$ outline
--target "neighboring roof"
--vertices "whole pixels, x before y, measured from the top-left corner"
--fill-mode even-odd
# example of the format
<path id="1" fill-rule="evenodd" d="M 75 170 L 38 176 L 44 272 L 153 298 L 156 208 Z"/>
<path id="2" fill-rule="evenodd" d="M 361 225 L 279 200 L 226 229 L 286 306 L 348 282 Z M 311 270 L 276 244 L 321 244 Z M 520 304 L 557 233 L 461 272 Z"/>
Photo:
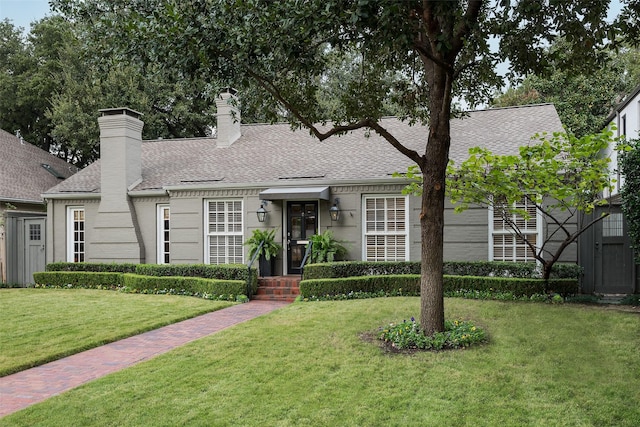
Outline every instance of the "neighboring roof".
<path id="1" fill-rule="evenodd" d="M 43 203 L 42 193 L 61 182 L 55 175 L 56 173 L 65 178 L 72 175 L 76 168 L 59 158 L 3 130 L 0 130 L 0 201 L 15 202 Z M 41 166 L 48 164 L 48 168 Z"/>
<path id="2" fill-rule="evenodd" d="M 633 100 L 640 94 L 640 84 L 635 89 L 624 98 L 622 102 L 615 106 L 612 112 L 610 113 L 605 122 L 605 126 L 611 122 L 615 118 L 617 114 L 621 111 Z"/>
<path id="3" fill-rule="evenodd" d="M 244 185 L 272 187 L 278 186 L 295 187 L 301 182 L 323 185 L 328 183 L 391 180 L 392 172 L 405 172 L 411 161 L 372 131 L 367 139 L 365 129 L 319 141 L 304 130 L 293 132 L 288 124 L 242 125 L 240 138 L 229 147 L 217 149 L 214 138 L 145 141 L 142 145 L 142 181 L 133 191 L 148 191 L 171 187 L 236 187 Z M 564 131 L 554 106 L 550 104 L 533 105 L 471 112 L 464 118 L 451 120 L 451 143 L 450 157 L 458 163 L 468 157 L 468 148 L 482 145 L 497 154 L 516 154 L 520 146 L 527 145 L 535 133 Z M 100 193 L 100 171 L 99 160 L 50 190 L 49 194 L 64 193 Z M 385 118 L 380 123 L 406 146 L 424 154 L 429 128 L 419 125 L 411 126 L 394 118 Z"/>

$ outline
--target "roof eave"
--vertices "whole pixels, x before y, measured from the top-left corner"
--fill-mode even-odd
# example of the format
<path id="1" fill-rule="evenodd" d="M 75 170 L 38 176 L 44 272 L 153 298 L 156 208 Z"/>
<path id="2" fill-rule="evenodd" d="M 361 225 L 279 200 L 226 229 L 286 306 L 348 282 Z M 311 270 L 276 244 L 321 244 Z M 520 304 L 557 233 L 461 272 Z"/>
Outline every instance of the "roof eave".
<path id="1" fill-rule="evenodd" d="M 101 199 L 101 193 L 77 192 L 67 192 L 65 193 L 43 193 L 42 196 L 45 200 L 70 199 Z"/>
<path id="2" fill-rule="evenodd" d="M 15 198 L 4 197 L 0 196 L 0 202 L 13 203 L 20 203 L 35 204 L 44 205 L 44 200 L 25 199 Z"/>
<path id="3" fill-rule="evenodd" d="M 259 183 L 234 183 L 228 184 L 220 183 L 210 184 L 180 185 L 172 185 L 163 187 L 167 192 L 176 191 L 203 190 L 234 189 L 261 189 L 273 187 L 303 187 L 307 186 L 311 187 L 326 186 L 363 185 L 371 185 L 398 184 L 405 185 L 411 181 L 389 176 L 389 178 L 361 179 L 337 180 L 289 180 L 267 181 Z"/>

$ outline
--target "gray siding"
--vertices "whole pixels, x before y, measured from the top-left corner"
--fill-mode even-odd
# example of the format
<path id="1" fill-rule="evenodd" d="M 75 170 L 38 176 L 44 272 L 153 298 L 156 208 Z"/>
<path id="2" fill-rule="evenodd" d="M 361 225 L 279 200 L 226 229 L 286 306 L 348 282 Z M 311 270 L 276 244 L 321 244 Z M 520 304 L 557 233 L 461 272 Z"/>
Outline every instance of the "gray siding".
<path id="1" fill-rule="evenodd" d="M 165 197 L 133 197 L 133 203 L 138 217 L 139 233 L 143 241 L 145 263 L 157 263 L 157 206 L 164 203 L 170 205 L 171 225 L 171 263 L 205 263 L 205 202 L 211 199 L 242 200 L 244 213 L 244 235 L 245 241 L 255 228 L 276 228 L 276 240 L 286 246 L 286 201 L 269 201 L 266 207 L 268 214 L 265 223 L 259 223 L 255 214 L 260 205 L 259 194 L 264 188 L 173 191 Z M 105 262 L 137 262 L 135 247 L 130 240 L 131 234 L 122 235 L 117 232 L 119 221 L 131 221 L 126 213 L 114 214 L 112 223 L 97 222 L 99 199 L 86 200 L 55 200 L 49 202 L 49 217 L 48 238 L 53 244 L 48 247 L 47 261 L 66 261 L 66 207 L 71 206 L 83 206 L 85 210 L 87 248 L 86 261 Z M 351 185 L 331 186 L 331 200 L 319 200 L 319 231 L 331 230 L 336 238 L 342 241 L 348 250 L 348 260 L 362 260 L 363 232 L 363 197 L 371 195 L 401 195 L 403 184 L 381 184 L 377 185 Z M 489 216 L 486 208 L 474 207 L 456 214 L 448 201 L 445 206 L 444 259 L 448 261 L 479 261 L 489 259 Z M 419 216 L 421 207 L 419 197 L 408 196 L 409 234 L 409 260 L 420 260 L 421 246 Z M 341 216 L 339 221 L 331 222 L 328 212 L 336 197 L 340 199 Z M 561 259 L 564 262 L 575 262 L 577 255 L 576 245 L 571 245 Z M 282 253 L 277 259 L 277 273 L 284 271 L 286 254 Z M 130 244 L 127 251 L 116 244 L 120 241 Z M 554 230 L 550 225 L 543 228 L 548 236 Z M 249 261 L 247 255 L 249 249 L 245 247 L 245 262 Z M 105 251 L 105 245 L 110 245 L 110 252 Z M 117 256 L 112 253 L 119 249 Z"/>

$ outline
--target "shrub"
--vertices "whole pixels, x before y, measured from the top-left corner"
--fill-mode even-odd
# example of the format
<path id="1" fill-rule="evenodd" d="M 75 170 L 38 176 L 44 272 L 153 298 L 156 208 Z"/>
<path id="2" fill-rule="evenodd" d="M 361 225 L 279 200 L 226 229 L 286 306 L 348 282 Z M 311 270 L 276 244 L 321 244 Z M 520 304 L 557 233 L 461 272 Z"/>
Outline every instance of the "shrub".
<path id="1" fill-rule="evenodd" d="M 135 273 L 138 264 L 126 263 L 84 263 L 57 262 L 47 264 L 46 271 L 92 272 L 108 272 L 131 273 Z"/>
<path id="2" fill-rule="evenodd" d="M 224 264 L 218 265 L 194 264 L 161 265 L 151 264 L 138 264 L 134 274 L 149 276 L 195 277 L 224 280 L 239 280 L 245 283 L 245 287 L 242 293 L 249 295 L 255 294 L 257 290 L 257 283 L 258 277 L 257 270 L 253 267 L 250 272 L 246 265 L 240 264 Z M 247 290 L 247 283 L 249 288 Z"/>
<path id="3" fill-rule="evenodd" d="M 640 306 L 640 295 L 626 295 L 620 302 L 620 304 L 625 305 Z"/>
<path id="4" fill-rule="evenodd" d="M 310 298 L 320 296 L 346 294 L 357 292 L 374 293 L 378 292 L 389 293 L 400 293 L 404 295 L 420 295 L 420 275 L 414 274 L 404 275 L 367 276 L 327 279 L 303 280 L 300 284 L 300 292 L 303 298 Z M 517 297 L 524 296 L 529 297 L 538 294 L 545 294 L 545 282 L 541 279 L 531 279 L 496 277 L 453 276 L 445 275 L 443 287 L 444 293 L 462 290 L 473 291 L 486 291 L 494 293 L 509 293 Z M 563 295 L 573 294 L 578 292 L 578 281 L 574 279 L 551 279 L 548 286 L 553 292 Z"/>
<path id="5" fill-rule="evenodd" d="M 244 295 L 246 288 L 246 282 L 239 280 L 222 280 L 191 277 L 151 276 L 145 276 L 128 273 L 111 273 L 63 271 L 33 273 L 38 287 L 106 289 L 137 293 L 183 295 L 200 297 L 215 300 L 225 300 L 245 302 L 249 299 Z"/>
<path id="6" fill-rule="evenodd" d="M 46 265 L 46 271 L 55 272 L 108 272 L 131 273 L 146 276 L 197 277 L 230 281 L 242 280 L 245 284 L 241 294 L 254 295 L 257 290 L 257 271 L 253 267 L 250 272 L 246 265 L 240 264 L 210 265 L 204 264 L 187 264 L 169 265 L 118 263 L 77 263 L 59 262 Z"/>
<path id="7" fill-rule="evenodd" d="M 124 274 L 123 286 L 140 291 L 161 291 L 153 293 L 166 293 L 202 296 L 240 295 L 244 294 L 246 283 L 240 280 L 220 280 L 195 277 L 153 276 L 146 276 L 134 274 Z"/>
<path id="8" fill-rule="evenodd" d="M 431 336 L 426 336 L 412 316 L 411 321 L 406 321 L 396 324 L 390 324 L 380 329 L 378 336 L 379 339 L 388 343 L 394 348 L 400 350 L 412 349 L 435 350 L 461 348 L 484 342 L 486 338 L 485 332 L 468 321 L 456 320 L 445 320 L 445 331 L 436 333 Z"/>
<path id="9" fill-rule="evenodd" d="M 36 284 L 54 287 L 67 287 L 70 285 L 74 287 L 99 288 L 116 288 L 122 286 L 122 273 L 112 272 L 105 273 L 101 272 L 64 271 L 47 271 L 34 273 L 34 280 Z"/>
<path id="10" fill-rule="evenodd" d="M 371 262 L 362 261 L 358 262 L 341 262 L 306 265 L 304 271 L 304 279 L 313 279 L 381 275 L 420 274 L 420 262 Z M 503 277 L 528 278 L 540 278 L 541 274 L 535 263 L 489 262 L 468 262 L 448 261 L 443 264 L 444 275 Z M 557 264 L 553 268 L 551 278 L 558 279 L 579 278 L 582 273 L 582 268 L 575 264 Z"/>
<path id="11" fill-rule="evenodd" d="M 367 276 L 327 279 L 306 280 L 300 281 L 300 294 L 305 297 L 345 294 L 352 292 L 363 292 L 367 293 L 382 292 L 392 292 L 402 290 L 403 295 L 419 295 L 419 276 L 415 275 L 389 275 L 385 276 Z"/>

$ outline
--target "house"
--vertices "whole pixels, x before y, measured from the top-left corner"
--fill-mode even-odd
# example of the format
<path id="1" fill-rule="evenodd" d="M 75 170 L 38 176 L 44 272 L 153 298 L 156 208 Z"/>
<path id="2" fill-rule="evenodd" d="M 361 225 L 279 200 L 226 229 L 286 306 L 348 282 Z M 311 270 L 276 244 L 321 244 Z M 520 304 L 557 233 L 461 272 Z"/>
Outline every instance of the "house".
<path id="1" fill-rule="evenodd" d="M 32 273 L 43 270 L 45 266 L 45 242 L 46 206 L 41 194 L 74 173 L 76 168 L 63 160 L 5 131 L 0 130 L 0 278 L 2 283 L 17 284 L 25 284 L 33 282 Z"/>
<path id="2" fill-rule="evenodd" d="M 582 282 L 583 292 L 602 294 L 640 294 L 640 267 L 634 263 L 633 251 L 627 230 L 626 221 L 621 209 L 620 190 L 624 184 L 624 177 L 620 175 L 618 164 L 618 153 L 614 147 L 609 147 L 602 155 L 611 159 L 610 168 L 612 178 L 616 180 L 613 190 L 603 195 L 609 203 L 605 206 L 597 208 L 593 214 L 585 217 L 584 221 L 588 221 L 605 213 L 610 214 L 582 235 L 579 244 L 579 262 L 586 272 Z M 606 126 L 615 125 L 615 136 L 624 137 L 628 140 L 640 138 L 640 84 L 615 108 L 606 120 Z"/>
<path id="3" fill-rule="evenodd" d="M 330 230 L 349 250 L 348 258 L 354 260 L 419 260 L 421 243 L 419 221 L 420 199 L 401 194 L 406 182 L 391 176 L 395 172 L 405 172 L 411 162 L 378 135 L 361 130 L 320 142 L 304 131 L 292 131 L 288 124 L 241 125 L 239 111 L 227 101 L 235 95 L 223 92 L 217 101 L 218 115 L 217 136 L 209 138 L 141 141 L 142 123 L 139 113 L 125 108 L 103 110 L 99 121 L 101 136 L 101 159 L 48 191 L 44 195 L 48 203 L 48 261 L 71 261 L 157 263 L 247 263 L 247 248 L 242 244 L 255 228 L 275 228 L 284 250 L 277 260 L 276 274 L 298 274 L 307 239 L 313 234 Z M 466 118 L 452 120 L 451 158 L 458 162 L 466 158 L 471 146 L 487 146 L 496 153 L 517 153 L 519 146 L 528 144 L 535 133 L 562 131 L 562 126 L 553 104 L 527 106 L 470 112 Z M 454 214 L 451 206 L 447 204 L 444 255 L 446 260 L 534 260 L 528 250 L 484 208 L 471 209 L 461 214 Z M 407 146 L 423 152 L 428 132 L 422 125 L 411 126 L 394 118 L 384 118 L 381 124 Z M 547 233 L 541 218 L 535 217 L 530 232 L 534 234 Z M 563 261 L 576 261 L 576 247 L 566 250 Z M 330 209 L 339 210 L 339 218 L 331 218 Z M 264 223 L 258 220 L 257 212 L 264 213 Z"/>

